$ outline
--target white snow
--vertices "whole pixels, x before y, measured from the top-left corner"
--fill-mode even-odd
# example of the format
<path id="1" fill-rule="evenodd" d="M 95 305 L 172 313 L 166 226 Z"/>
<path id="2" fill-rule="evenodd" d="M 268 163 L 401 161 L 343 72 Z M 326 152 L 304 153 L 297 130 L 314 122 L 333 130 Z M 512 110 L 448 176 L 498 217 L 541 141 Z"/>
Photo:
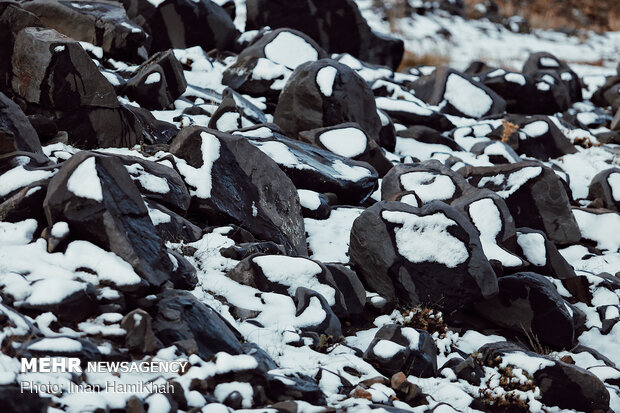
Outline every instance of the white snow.
<path id="1" fill-rule="evenodd" d="M 455 195 L 456 187 L 452 180 L 449 176 L 420 171 L 421 172 L 409 172 L 400 176 L 400 183 L 405 191 L 414 191 L 423 203 L 429 202 L 433 200 L 446 200 Z"/>
<path id="2" fill-rule="evenodd" d="M 536 137 L 541 136 L 545 134 L 549 131 L 549 126 L 547 122 L 541 120 L 535 121 L 527 124 L 521 129 L 524 133 L 531 137 Z"/>
<path id="3" fill-rule="evenodd" d="M 431 215 L 421 216 L 399 211 L 382 211 L 382 218 L 391 223 L 403 225 L 400 227 L 395 227 L 394 231 L 398 252 L 411 263 L 434 262 L 453 268 L 466 261 L 469 257 L 467 249 L 463 242 L 453 236 L 447 231 L 448 227 L 457 225 L 455 221 L 450 219 L 440 212 L 435 213 Z M 441 250 L 435 247 L 441 245 Z"/>
<path id="4" fill-rule="evenodd" d="M 145 78 L 144 84 L 147 85 L 158 83 L 161 81 L 161 74 L 158 72 L 154 72 L 150 74 L 149 74 L 146 79 Z"/>
<path id="5" fill-rule="evenodd" d="M 611 190 L 614 201 L 619 202 L 620 202 L 620 173 L 616 172 L 609 174 L 607 178 L 607 182 Z"/>
<path id="6" fill-rule="evenodd" d="M 445 88 L 444 98 L 461 113 L 471 117 L 478 118 L 483 116 L 490 111 L 494 100 L 483 90 L 473 84 L 463 77 L 452 72 L 448 77 Z"/>
<path id="7" fill-rule="evenodd" d="M 309 218 L 304 219 L 305 228 L 308 235 L 307 241 L 312 252 L 311 258 L 323 262 L 349 263 L 348 253 L 350 233 L 353 223 L 358 216 L 363 212 L 363 208 L 334 208 L 331 212 L 330 217 L 326 220 L 317 220 Z"/>
<path id="8" fill-rule="evenodd" d="M 506 81 L 518 84 L 523 86 L 526 84 L 526 80 L 524 76 L 522 74 L 516 73 L 507 73 L 504 77 Z"/>
<path id="9" fill-rule="evenodd" d="M 494 259 L 500 261 L 504 267 L 514 267 L 522 264 L 521 259 L 505 250 L 497 244 L 497 237 L 500 233 L 502 228 L 502 222 L 499 210 L 491 198 L 484 198 L 469 204 L 469 212 L 472 222 L 480 232 L 480 240 L 485 254 L 489 260 Z"/>
<path id="10" fill-rule="evenodd" d="M 170 190 L 169 184 L 166 179 L 147 172 L 142 165 L 138 163 L 136 163 L 129 165 L 125 165 L 126 170 L 127 170 L 133 179 L 138 181 L 143 188 L 151 192 L 162 194 L 167 194 Z"/>
<path id="11" fill-rule="evenodd" d="M 332 66 L 325 66 L 318 71 L 316 75 L 316 82 L 320 90 L 323 95 L 328 97 L 332 96 L 334 82 L 338 72 L 336 68 Z"/>
<path id="12" fill-rule="evenodd" d="M 405 347 L 389 340 L 381 339 L 373 346 L 372 350 L 374 354 L 383 359 L 390 359 L 394 357 L 398 353 L 405 350 Z"/>
<path id="13" fill-rule="evenodd" d="M 526 183 L 530 180 L 538 176 L 542 173 L 542 167 L 536 166 L 527 166 L 512 172 L 507 177 L 504 175 L 500 175 L 484 177 L 478 182 L 478 188 L 484 188 L 489 183 L 502 188 L 501 190 L 497 190 L 496 193 L 505 199 L 513 194 Z"/>
<path id="14" fill-rule="evenodd" d="M 319 135 L 320 142 L 330 151 L 344 157 L 353 158 L 362 154 L 366 150 L 367 140 L 365 133 L 360 129 L 352 127 L 347 127 L 345 128 L 335 129 L 324 132 Z"/>
<path id="15" fill-rule="evenodd" d="M 556 68 L 560 66 L 558 62 L 558 61 L 553 58 L 549 57 L 541 57 L 539 60 L 540 65 L 544 67 L 547 67 Z"/>
<path id="16" fill-rule="evenodd" d="M 30 350 L 37 351 L 66 352 L 78 352 L 82 350 L 82 345 L 80 342 L 67 337 L 58 337 L 56 338 L 44 338 L 36 342 L 31 344 L 26 347 Z"/>
<path id="17" fill-rule="evenodd" d="M 589 239 L 597 242 L 597 248 L 614 252 L 617 252 L 620 248 L 620 215 L 614 212 L 599 214 L 592 213 L 578 209 L 573 209 L 573 213 L 577 221 L 583 238 Z"/>
<path id="18" fill-rule="evenodd" d="M 312 210 L 316 210 L 320 207 L 321 201 L 318 193 L 314 191 L 303 189 L 299 189 L 297 190 L 300 200 L 301 206 L 307 209 Z"/>
<path id="19" fill-rule="evenodd" d="M 206 199 L 211 197 L 212 183 L 212 176 L 211 172 L 213 165 L 220 156 L 220 143 L 217 137 L 207 132 L 200 132 L 201 144 L 200 149 L 203 163 L 200 167 L 195 168 L 190 165 L 183 159 L 175 158 L 177 168 L 184 178 L 186 183 L 194 188 L 189 190 L 191 195 L 201 198 Z"/>
<path id="20" fill-rule="evenodd" d="M 335 290 L 331 287 L 325 284 L 320 283 L 316 277 L 322 271 L 320 266 L 316 263 L 308 259 L 300 257 L 293 257 L 274 255 L 266 255 L 253 258 L 253 260 L 262 270 L 266 278 L 272 282 L 278 283 L 288 287 L 289 296 L 293 297 L 298 287 L 304 287 L 309 288 L 323 295 L 330 305 L 335 305 Z"/>
<path id="21" fill-rule="evenodd" d="M 521 248 L 526 259 L 531 263 L 537 266 L 542 266 L 546 265 L 546 249 L 543 235 L 538 233 L 527 233 L 517 232 L 517 243 Z"/>
<path id="22" fill-rule="evenodd" d="M 401 100 L 392 99 L 385 97 L 379 97 L 375 99 L 377 108 L 382 110 L 396 112 L 404 112 L 413 113 L 420 116 L 429 116 L 435 112 L 427 107 L 422 101 L 417 102 Z"/>
<path id="23" fill-rule="evenodd" d="M 103 196 L 101 184 L 96 169 L 96 158 L 92 156 L 82 162 L 72 173 L 67 182 L 67 189 L 77 196 L 84 198 L 92 199 L 99 202 L 103 202 Z"/>
<path id="24" fill-rule="evenodd" d="M 68 234 L 69 230 L 69 227 L 67 223 L 63 221 L 59 221 L 61 222 L 56 222 L 52 227 L 50 232 L 52 236 L 57 238 L 61 238 Z"/>
<path id="25" fill-rule="evenodd" d="M 233 382 L 217 384 L 214 391 L 214 396 L 219 402 L 223 402 L 231 393 L 236 391 L 240 393 L 242 397 L 242 407 L 247 409 L 252 407 L 253 393 L 253 389 L 251 384 L 246 382 L 241 382 L 233 381 Z"/>
<path id="26" fill-rule="evenodd" d="M 532 377 L 534 376 L 535 372 L 544 368 L 555 365 L 553 361 L 540 357 L 531 356 L 518 352 L 511 352 L 502 355 L 502 360 L 500 367 L 504 368 L 509 365 L 517 367 L 527 372 Z"/>
<path id="27" fill-rule="evenodd" d="M 295 69 L 299 65 L 309 61 L 316 61 L 318 58 L 318 51 L 309 43 L 301 37 L 287 31 L 282 31 L 270 42 L 264 48 L 265 57 L 274 62 L 285 66 L 291 69 Z"/>

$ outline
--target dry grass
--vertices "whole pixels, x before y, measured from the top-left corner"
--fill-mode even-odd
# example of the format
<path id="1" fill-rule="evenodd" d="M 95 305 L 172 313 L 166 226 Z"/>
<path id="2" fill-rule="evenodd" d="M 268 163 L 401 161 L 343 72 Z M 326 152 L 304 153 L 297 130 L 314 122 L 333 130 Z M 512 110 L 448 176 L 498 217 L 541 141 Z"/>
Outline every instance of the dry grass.
<path id="1" fill-rule="evenodd" d="M 445 65 L 449 63 L 449 58 L 445 56 L 436 54 L 424 54 L 420 55 L 406 50 L 404 54 L 403 59 L 397 71 L 401 72 L 406 70 L 410 68 L 421 66 L 438 66 Z"/>

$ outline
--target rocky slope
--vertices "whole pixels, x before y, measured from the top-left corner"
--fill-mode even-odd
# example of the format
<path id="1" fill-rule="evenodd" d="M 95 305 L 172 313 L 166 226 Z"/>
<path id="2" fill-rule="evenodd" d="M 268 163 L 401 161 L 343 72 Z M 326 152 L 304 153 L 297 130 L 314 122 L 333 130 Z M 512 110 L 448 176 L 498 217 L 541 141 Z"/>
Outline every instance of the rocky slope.
<path id="1" fill-rule="evenodd" d="M 150 0 L 96 1 L 35 0 L 0 4 L 0 412 L 187 412 L 270 411 L 285 412 L 357 411 L 422 412 L 620 412 L 620 155 L 620 72 L 584 85 L 578 69 L 549 52 L 532 53 L 521 59 L 519 69 L 475 61 L 466 67 L 422 67 L 396 72 L 416 32 L 400 32 L 404 40 L 372 30 L 383 25 L 365 1 L 271 0 Z M 36 373 L 21 370 L 22 358 L 75 357 L 83 362 L 187 362 L 180 372 Z M 75 387 L 105 387 L 107 383 L 171 386 L 167 393 L 143 390 L 76 392 Z M 25 383 L 49 386 L 38 392 L 22 391 Z M 599 37 L 600 51 L 616 48 Z M 558 50 L 574 40 L 557 37 Z M 441 13 L 424 18 L 450 19 Z"/>

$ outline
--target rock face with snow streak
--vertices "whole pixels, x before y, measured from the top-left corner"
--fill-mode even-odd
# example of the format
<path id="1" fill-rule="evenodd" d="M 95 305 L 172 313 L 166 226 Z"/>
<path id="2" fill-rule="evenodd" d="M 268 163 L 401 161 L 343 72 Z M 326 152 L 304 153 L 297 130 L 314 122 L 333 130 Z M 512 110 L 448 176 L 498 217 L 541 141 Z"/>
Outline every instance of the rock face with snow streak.
<path id="1" fill-rule="evenodd" d="M 61 221 L 68 223 L 71 233 L 78 239 L 88 240 L 101 247 L 116 254 L 129 263 L 142 278 L 147 286 L 160 286 L 170 278 L 169 273 L 172 269 L 173 265 L 148 215 L 147 209 L 138 190 L 120 161 L 114 157 L 85 152 L 81 152 L 68 160 L 50 182 L 44 204 L 45 210 L 49 226 Z M 124 286 L 129 289 L 136 289 L 140 283 L 131 282 Z"/>
<path id="2" fill-rule="evenodd" d="M 404 46 L 402 40 L 372 32 L 353 0 L 339 0 L 335 1 L 313 0 L 276 1 L 262 0 L 249 0 L 247 4 L 248 14 L 247 29 L 255 29 L 268 26 L 275 28 L 287 27 L 298 30 L 308 35 L 316 41 L 326 50 L 331 53 L 348 53 L 370 63 L 385 65 L 395 69 L 399 66 L 403 55 Z"/>
<path id="3" fill-rule="evenodd" d="M 568 90 L 571 102 L 578 102 L 583 99 L 580 80 L 576 73 L 564 62 L 560 61 L 557 57 L 547 52 L 538 52 L 531 54 L 523 65 L 522 72 L 528 74 L 532 74 L 543 77 L 545 74 L 554 75 L 555 80 L 550 83 L 564 85 Z"/>
<path id="4" fill-rule="evenodd" d="M 274 116 L 274 122 L 279 125 L 287 136 L 296 137 L 299 132 L 306 130 L 330 126 L 348 122 L 356 122 L 374 140 L 378 141 L 381 124 L 372 92 L 366 83 L 357 73 L 347 66 L 330 59 L 325 59 L 310 63 L 306 63 L 297 67 L 282 90 Z"/>
<path id="5" fill-rule="evenodd" d="M 255 146 L 275 161 L 293 182 L 298 189 L 307 189 L 322 193 L 330 192 L 336 195 L 340 203 L 345 204 L 349 203 L 358 204 L 368 199 L 377 186 L 378 175 L 374 168 L 365 162 L 351 160 L 326 150 L 298 141 L 287 138 L 281 134 L 278 127 L 274 125 L 266 125 L 246 129 L 234 133 L 247 139 Z"/>
<path id="6" fill-rule="evenodd" d="M 558 176 L 551 169 L 536 162 L 522 162 L 515 164 L 508 164 L 491 167 L 467 167 L 458 171 L 475 187 L 491 189 L 496 192 L 506 201 L 517 226 L 528 227 L 543 230 L 549 239 L 559 244 L 566 244 L 575 242 L 581 238 L 579 228 L 570 209 L 569 198 Z"/>
<path id="7" fill-rule="evenodd" d="M 284 246 L 288 253 L 306 255 L 303 221 L 297 191 L 289 179 L 270 158 L 257 149 L 244 138 L 205 128 L 190 127 L 182 130 L 172 143 L 169 151 L 175 155 L 175 167 L 180 172 L 189 188 L 192 199 L 191 210 L 210 222 L 232 222 L 244 226 L 257 237 L 276 241 Z"/>
<path id="8" fill-rule="evenodd" d="M 519 138 L 515 150 L 520 154 L 535 158 L 542 160 L 547 160 L 550 158 L 557 158 L 564 155 L 577 152 L 575 148 L 549 117 L 540 115 L 524 117 L 516 115 L 510 115 L 505 118 L 519 127 Z"/>
<path id="9" fill-rule="evenodd" d="M 286 28 L 282 28 L 271 31 L 265 33 L 261 33 L 239 54 L 239 58 L 250 56 L 260 58 L 265 58 L 275 63 L 280 64 L 292 70 L 296 69 L 301 64 L 330 57 L 314 40 L 303 33 L 296 30 Z"/>
<path id="10" fill-rule="evenodd" d="M 143 107 L 152 110 L 166 109 L 186 90 L 187 83 L 183 74 L 183 69 L 181 65 L 174 55 L 171 49 L 155 54 L 138 68 L 124 86 L 123 91 L 129 98 L 139 103 Z"/>
<path id="11" fill-rule="evenodd" d="M 216 111 L 212 115 L 209 121 L 209 128 L 219 130 L 224 132 L 228 132 L 260 124 L 267 123 L 267 118 L 264 113 L 247 99 L 227 86 L 222 95 L 222 100 Z"/>
<path id="12" fill-rule="evenodd" d="M 524 272 L 498 278 L 499 294 L 495 297 L 475 305 L 481 316 L 501 326 L 522 334 L 534 335 L 542 343 L 560 349 L 572 348 L 574 344 L 575 329 L 571 310 L 568 303 L 564 301 L 551 282 L 540 274 Z"/>
<path id="13" fill-rule="evenodd" d="M 432 105 L 444 105 L 442 111 L 448 114 L 466 117 L 478 118 L 490 115 L 502 114 L 507 106 L 505 100 L 492 90 L 480 83 L 472 79 L 467 75 L 445 67 L 439 67 L 431 74 L 420 78 L 412 85 L 417 97 Z"/>
<path id="14" fill-rule="evenodd" d="M 367 288 L 378 293 L 390 301 L 398 301 L 406 305 L 416 305 L 422 303 L 447 311 L 451 311 L 497 293 L 497 279 L 483 252 L 478 235 L 472 225 L 455 209 L 439 201 L 433 201 L 419 208 L 396 202 L 381 202 L 367 209 L 355 220 L 351 233 L 349 252 L 351 261 Z M 443 245 L 438 250 L 434 245 Z"/>
<path id="15" fill-rule="evenodd" d="M 455 199 L 460 197 L 470 186 L 462 177 L 436 160 L 431 160 L 415 165 L 405 165 L 401 164 L 394 166 L 382 181 L 381 194 L 382 199 L 388 201 L 398 200 L 416 206 L 421 206 L 426 203 L 436 200 L 450 203 Z M 413 200 L 418 199 L 419 203 Z"/>
<path id="16" fill-rule="evenodd" d="M 380 328 L 375 335 L 364 355 L 364 359 L 377 367 L 385 376 L 390 377 L 396 373 L 402 372 L 406 375 L 413 375 L 419 377 L 434 377 L 437 373 L 436 347 L 430 334 L 425 331 L 393 324 L 389 324 Z"/>
<path id="17" fill-rule="evenodd" d="M 341 156 L 357 160 L 366 162 L 374 167 L 381 176 L 385 175 L 393 166 L 391 162 L 387 159 L 379 145 L 364 132 L 357 123 L 350 122 L 324 128 L 319 128 L 301 132 L 299 134 L 300 139 L 318 147 L 322 148 Z"/>
<path id="18" fill-rule="evenodd" d="M 605 170 L 599 173 L 593 177 L 589 187 L 588 197 L 596 206 L 605 208 L 616 211 L 620 211 L 620 168 L 615 167 Z"/>

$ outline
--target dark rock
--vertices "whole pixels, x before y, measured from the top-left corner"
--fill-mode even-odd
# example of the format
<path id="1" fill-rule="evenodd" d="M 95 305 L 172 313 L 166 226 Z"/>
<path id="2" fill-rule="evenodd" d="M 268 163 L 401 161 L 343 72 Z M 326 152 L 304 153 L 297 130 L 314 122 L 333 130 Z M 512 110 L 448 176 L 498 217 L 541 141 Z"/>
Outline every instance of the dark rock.
<path id="1" fill-rule="evenodd" d="M 44 164 L 48 162 L 47 158 L 43 153 L 37 133 L 30 123 L 28 119 L 19 106 L 2 93 L 0 91 L 0 155 L 16 151 L 30 152 L 37 163 Z"/>
<path id="2" fill-rule="evenodd" d="M 436 160 L 431 160 L 412 165 L 408 164 L 396 164 L 383 179 L 381 189 L 381 196 L 382 200 L 391 201 L 400 199 L 403 203 L 402 194 L 406 192 L 410 194 L 414 193 L 421 202 L 417 207 L 434 200 L 439 200 L 448 203 L 461 196 L 470 186 L 462 177 Z"/>
<path id="3" fill-rule="evenodd" d="M 570 105 L 570 97 L 568 88 L 562 83 L 556 83 L 554 77 L 544 77 L 544 73 L 525 74 L 507 71 L 503 69 L 491 69 L 479 75 L 480 82 L 501 96 L 505 99 L 507 112 L 530 115 L 543 114 L 551 115 L 566 110 Z"/>
<path id="4" fill-rule="evenodd" d="M 77 41 L 60 34 L 54 30 L 34 27 L 29 27 L 20 31 L 16 36 L 12 59 L 12 86 L 14 91 L 28 102 L 51 108 L 68 110 L 86 106 L 112 109 L 120 106 L 112 86 L 99 71 L 93 62 Z"/>
<path id="5" fill-rule="evenodd" d="M 322 295 L 338 314 L 344 313 L 346 308 L 344 297 L 329 271 L 322 263 L 301 257 L 292 257 L 277 255 L 262 255 L 249 257 L 243 260 L 227 273 L 227 277 L 241 284 L 247 285 L 265 292 L 273 292 L 294 297 L 299 287 L 308 287 Z"/>
<path id="6" fill-rule="evenodd" d="M 357 160 L 366 162 L 378 171 L 379 176 L 383 176 L 391 169 L 393 165 L 385 156 L 379 145 L 364 132 L 357 123 L 350 122 L 324 128 L 321 128 L 300 132 L 299 138 L 313 145 L 327 150 L 341 156 Z"/>
<path id="7" fill-rule="evenodd" d="M 172 270 L 170 274 L 170 279 L 176 289 L 180 289 L 193 290 L 199 282 L 196 274 L 197 270 L 185 257 L 178 252 L 170 249 L 168 252 L 169 257 L 172 262 L 173 266 Z"/>
<path id="8" fill-rule="evenodd" d="M 351 160 L 314 146 L 287 138 L 281 134 L 276 125 L 264 125 L 266 126 L 249 128 L 234 133 L 245 137 L 255 146 L 274 160 L 299 189 L 307 189 L 322 193 L 334 193 L 341 204 L 348 204 L 355 205 L 363 202 L 370 197 L 376 188 L 378 176 L 377 172 L 368 163 Z"/>
<path id="9" fill-rule="evenodd" d="M 607 412 L 609 408 L 609 394 L 603 383 L 592 373 L 577 366 L 554 360 L 544 356 L 523 350 L 522 348 L 513 343 L 507 342 L 500 342 L 484 345 L 477 352 L 483 365 L 493 365 L 497 363 L 497 358 L 502 359 L 503 363 L 517 367 L 525 367 L 517 365 L 522 361 L 533 365 L 531 358 L 535 358 L 539 366 L 532 374 L 533 383 L 540 388 L 541 394 L 540 401 L 544 404 L 562 408 L 593 412 L 598 410 Z M 508 362 L 504 359 L 508 357 Z"/>
<path id="10" fill-rule="evenodd" d="M 318 61 L 305 63 L 297 67 L 287 82 L 280 96 L 274 117 L 274 122 L 281 127 L 285 135 L 295 137 L 302 131 L 341 124 L 348 122 L 356 122 L 373 140 L 378 141 L 381 124 L 372 92 L 364 80 L 352 68 L 330 59 L 323 59 Z"/>
<path id="11" fill-rule="evenodd" d="M 147 56 L 144 47 L 148 35 L 137 25 L 128 18 L 122 5 L 116 2 L 103 0 L 91 1 L 36 0 L 22 4 L 25 9 L 34 13 L 44 25 L 76 40 L 87 42 L 102 47 L 104 52 L 117 59 L 135 61 L 141 61 Z"/>
<path id="12" fill-rule="evenodd" d="M 461 168 L 458 172 L 468 179 L 469 183 L 480 188 L 487 188 L 495 191 L 505 200 L 517 226 L 543 230 L 551 241 L 560 244 L 565 244 L 577 242 L 581 236 L 579 228 L 570 208 L 569 198 L 558 176 L 549 168 L 539 163 L 530 161 L 513 164 L 499 165 L 491 167 L 469 167 Z"/>
<path id="13" fill-rule="evenodd" d="M 396 373 L 402 372 L 406 375 L 412 375 L 418 377 L 433 377 L 437 375 L 437 351 L 433 339 L 429 333 L 425 331 L 393 324 L 389 324 L 380 328 L 364 354 L 363 359 L 373 365 L 380 372 L 389 378 Z"/>
<path id="14" fill-rule="evenodd" d="M 165 290 L 157 296 L 156 313 L 153 317 L 152 328 L 157 338 L 166 346 L 175 345 L 188 354 L 196 353 L 205 361 L 221 351 L 234 355 L 243 354 L 243 348 L 239 341 L 240 337 L 239 333 L 214 310 L 209 306 L 199 301 L 191 293 L 177 290 Z"/>
<path id="15" fill-rule="evenodd" d="M 614 211 L 620 211 L 620 168 L 615 167 L 600 172 L 593 177 L 589 187 L 588 198 L 594 202 L 592 203 L 600 203 L 602 207 Z"/>
<path id="16" fill-rule="evenodd" d="M 352 228 L 349 250 L 352 264 L 367 288 L 378 293 L 391 302 L 398 300 L 403 304 L 412 306 L 422 303 L 448 312 L 497 293 L 497 279 L 483 252 L 475 227 L 455 209 L 439 201 L 432 201 L 419 209 L 402 203 L 382 201 L 365 210 L 355 221 Z M 440 251 L 430 246 L 436 243 L 443 245 Z"/>
<path id="17" fill-rule="evenodd" d="M 47 412 L 51 402 L 51 398 L 41 398 L 38 393 L 34 392 L 23 391 L 18 385 L 2 385 L 0 388 L 0 410 L 4 412 L 41 413 Z"/>
<path id="18" fill-rule="evenodd" d="M 566 280 L 576 276 L 574 269 L 572 267 L 560 253 L 554 243 L 549 240 L 543 231 L 535 230 L 528 228 L 517 228 L 517 252 L 529 262 L 532 271 L 559 279 Z M 570 292 L 573 289 L 568 288 Z"/>
<path id="19" fill-rule="evenodd" d="M 50 300 L 44 304 L 38 301 L 34 302 L 27 300 L 15 305 L 21 312 L 35 312 L 38 314 L 46 312 L 51 312 L 60 320 L 72 322 L 77 322 L 84 321 L 96 312 L 98 304 L 97 299 L 97 292 L 93 285 L 89 283 L 82 283 L 83 288 L 67 295 L 57 302 L 49 302 Z M 40 289 L 47 285 L 48 289 L 50 285 L 46 280 L 34 281 L 31 285 L 34 290 Z M 40 282 L 40 286 L 36 285 Z"/>
<path id="20" fill-rule="evenodd" d="M 550 53 L 546 52 L 539 52 L 530 54 L 523 67 L 522 72 L 526 74 L 541 73 L 553 73 L 557 75 L 559 82 L 565 84 L 569 91 L 569 95 L 572 102 L 578 102 L 583 99 L 581 81 L 575 72 L 571 70 L 569 66 Z"/>
<path id="21" fill-rule="evenodd" d="M 543 276 L 535 273 L 525 272 L 498 278 L 499 292 L 497 296 L 475 305 L 480 315 L 502 327 L 533 337 L 541 343 L 560 349 L 571 349 L 574 344 L 575 333 L 572 316 L 566 304 L 552 283 Z"/>
<path id="22" fill-rule="evenodd" d="M 241 94 L 245 94 L 256 97 L 266 97 L 269 102 L 277 103 L 280 94 L 290 76 L 292 71 L 285 66 L 273 62 L 267 59 L 251 56 L 247 56 L 242 58 L 238 58 L 236 62 L 224 71 L 222 80 L 222 84 L 228 86 Z"/>
<path id="23" fill-rule="evenodd" d="M 120 323 L 121 328 L 127 331 L 127 335 L 125 337 L 125 346 L 129 349 L 144 354 L 152 354 L 160 348 L 161 348 L 161 344 L 154 334 L 152 328 L 152 318 L 147 312 L 141 309 L 136 309 L 127 314 Z"/>
<path id="24" fill-rule="evenodd" d="M 246 30 L 257 29 L 267 26 L 274 28 L 286 27 L 298 30 L 308 35 L 315 40 L 327 51 L 331 53 L 342 53 L 346 52 L 367 62 L 388 66 L 395 70 L 400 64 L 404 50 L 404 46 L 401 40 L 373 32 L 361 14 L 355 2 L 351 0 L 321 1 L 313 0 L 277 1 L 265 0 L 249 0 L 247 4 L 247 17 Z"/>
<path id="25" fill-rule="evenodd" d="M 145 198 L 163 205 L 180 214 L 184 214 L 189 208 L 191 200 L 189 193 L 182 178 L 176 170 L 160 162 L 153 162 L 136 156 L 120 155 L 114 154 L 122 163 L 139 190 Z"/>
<path id="26" fill-rule="evenodd" d="M 432 74 L 422 77 L 412 84 L 416 96 L 431 105 L 435 106 L 445 102 L 442 112 L 453 115 L 476 118 L 504 113 L 507 104 L 504 99 L 492 90 L 465 74 L 446 67 L 439 67 Z"/>
<path id="27" fill-rule="evenodd" d="M 201 46 L 206 52 L 215 48 L 220 51 L 233 50 L 238 33 L 230 17 L 225 10 L 215 3 L 209 0 L 192 1 L 188 0 L 171 0 L 160 4 L 155 8 L 144 0 L 124 0 L 129 17 L 138 22 L 152 36 L 152 51 L 160 51 L 170 49 L 185 49 L 192 46 Z"/>
<path id="28" fill-rule="evenodd" d="M 314 40 L 305 34 L 299 31 L 287 28 L 281 28 L 276 30 L 259 33 L 243 51 L 239 54 L 239 58 L 250 56 L 260 58 L 265 58 L 282 65 L 292 70 L 301 64 L 311 61 L 328 58 L 329 56 Z"/>
<path id="29" fill-rule="evenodd" d="M 132 77 L 127 82 L 121 92 L 134 101 L 138 103 L 143 107 L 150 110 L 162 110 L 170 107 L 179 96 L 181 96 L 186 89 L 187 85 L 180 62 L 176 58 L 172 50 L 167 50 L 155 54 L 145 62 L 134 72 Z"/>
<path id="30" fill-rule="evenodd" d="M 300 287 L 296 289 L 294 298 L 296 303 L 296 317 L 302 317 L 306 311 L 313 316 L 315 311 L 320 311 L 325 314 L 323 319 L 317 324 L 306 325 L 300 328 L 304 332 L 308 331 L 335 338 L 336 340 L 342 337 L 341 323 L 336 315 L 335 315 L 325 297 L 313 290 L 304 287 Z"/>
<path id="31" fill-rule="evenodd" d="M 230 88 L 226 88 L 222 95 L 222 100 L 219 106 L 210 118 L 208 126 L 213 129 L 228 132 L 259 124 L 267 123 L 268 120 L 264 113 L 253 104 L 241 95 Z"/>
<path id="32" fill-rule="evenodd" d="M 30 184 L 7 196 L 0 205 L 0 221 L 5 222 L 19 222 L 31 218 L 36 219 L 41 226 L 46 226 L 47 223 L 42 205 L 45 197 L 49 180 L 42 180 Z"/>
<path id="33" fill-rule="evenodd" d="M 301 373 L 283 375 L 282 373 L 268 373 L 268 384 L 266 390 L 270 399 L 275 401 L 298 400 L 302 400 L 310 403 L 314 405 L 321 405 L 325 403 L 325 397 L 318 384 L 310 377 Z"/>
<path id="34" fill-rule="evenodd" d="M 269 241 L 267 242 L 253 242 L 240 244 L 220 249 L 220 254 L 224 257 L 240 261 L 253 255 L 257 254 L 280 255 L 286 255 L 286 253 L 281 245 Z"/>
<path id="35" fill-rule="evenodd" d="M 97 347 L 96 342 L 86 339 L 61 336 L 36 338 L 23 344 L 21 356 L 25 358 L 42 357 L 75 357 L 80 359 L 82 367 L 86 365 L 86 363 L 100 361 L 102 358 L 102 354 Z M 75 344 L 68 347 L 66 341 L 71 341 Z"/>
<path id="36" fill-rule="evenodd" d="M 161 239 L 165 242 L 183 242 L 190 243 L 199 240 L 202 236 L 202 229 L 178 214 L 155 202 L 145 199 L 145 204 L 148 210 L 149 216 Z"/>
<path id="37" fill-rule="evenodd" d="M 383 97 L 376 98 L 376 104 L 378 108 L 386 113 L 393 120 L 406 126 L 410 126 L 421 125 L 441 131 L 453 130 L 454 126 L 445 115 L 429 107 L 422 101 L 402 100 Z"/>
<path id="38" fill-rule="evenodd" d="M 275 242 L 283 245 L 288 253 L 306 255 L 305 231 L 297 191 L 289 179 L 270 158 L 257 149 L 244 138 L 201 127 L 189 127 L 184 129 L 177 135 L 170 148 L 170 152 L 180 159 L 176 159 L 176 167 L 184 178 L 190 189 L 193 212 L 207 219 L 211 222 L 224 224 L 232 222 L 245 227 L 258 238 Z"/>
<path id="39" fill-rule="evenodd" d="M 327 263 L 325 265 L 329 271 L 335 283 L 335 287 L 341 292 L 344 299 L 344 304 L 346 308 L 346 313 L 338 314 L 342 318 L 353 318 L 363 316 L 366 302 L 366 292 L 362 283 L 356 273 L 348 267 L 340 264 L 333 264 Z"/>
<path id="40" fill-rule="evenodd" d="M 148 215 L 148 211 L 138 190 L 118 158 L 84 151 L 73 156 L 65 162 L 59 171 L 50 182 L 44 205 L 49 226 L 61 220 L 68 223 L 72 234 L 75 238 L 87 240 L 104 249 L 113 252 L 133 266 L 137 274 L 151 286 L 160 286 L 169 278 L 168 273 L 172 269 L 172 264 L 158 235 Z M 136 288 L 135 283 L 121 287 Z"/>
<path id="41" fill-rule="evenodd" d="M 510 115 L 505 118 L 510 122 L 519 126 L 519 135 L 518 146 L 516 149 L 518 153 L 545 161 L 551 158 L 558 158 L 564 155 L 577 152 L 575 148 L 549 117 L 540 115 L 528 117 L 514 115 Z"/>
<path id="42" fill-rule="evenodd" d="M 398 138 L 413 139 L 419 142 L 430 144 L 443 145 L 455 151 L 463 151 L 464 149 L 455 142 L 452 138 L 444 136 L 438 131 L 430 127 L 421 125 L 415 125 L 417 126 L 412 126 L 398 132 Z"/>
<path id="43" fill-rule="evenodd" d="M 298 192 L 302 209 L 302 213 L 304 217 L 321 220 L 329 218 L 331 211 L 331 207 L 329 204 L 329 198 L 324 194 L 318 193 L 314 191 L 302 189 L 299 189 Z"/>
<path id="44" fill-rule="evenodd" d="M 393 152 L 395 150 L 396 138 L 396 131 L 393 122 L 391 118 L 387 113 L 382 110 L 377 109 L 377 112 L 379 116 L 381 124 L 381 128 L 379 134 L 379 144 L 383 147 L 389 151 Z"/>
<path id="45" fill-rule="evenodd" d="M 516 255 L 516 234 L 514 221 L 504 200 L 493 191 L 470 188 L 461 197 L 450 203 L 471 221 L 478 231 L 483 249 L 487 258 L 499 262 L 503 268 L 509 271 L 519 270 L 527 266 L 526 262 Z"/>

